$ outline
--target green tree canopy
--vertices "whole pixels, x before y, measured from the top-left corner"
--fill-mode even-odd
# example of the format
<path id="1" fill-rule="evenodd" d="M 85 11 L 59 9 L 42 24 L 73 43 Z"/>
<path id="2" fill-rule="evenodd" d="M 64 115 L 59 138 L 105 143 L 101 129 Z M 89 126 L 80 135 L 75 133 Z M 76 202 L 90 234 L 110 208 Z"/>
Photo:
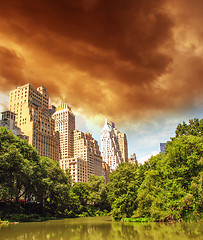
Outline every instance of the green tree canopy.
<path id="1" fill-rule="evenodd" d="M 178 125 L 175 132 L 177 138 L 178 137 L 184 135 L 188 135 L 199 136 L 203 137 L 203 119 L 200 120 L 196 118 L 195 119 L 191 119 L 189 120 L 189 124 L 186 124 L 184 121 L 183 123 Z"/>

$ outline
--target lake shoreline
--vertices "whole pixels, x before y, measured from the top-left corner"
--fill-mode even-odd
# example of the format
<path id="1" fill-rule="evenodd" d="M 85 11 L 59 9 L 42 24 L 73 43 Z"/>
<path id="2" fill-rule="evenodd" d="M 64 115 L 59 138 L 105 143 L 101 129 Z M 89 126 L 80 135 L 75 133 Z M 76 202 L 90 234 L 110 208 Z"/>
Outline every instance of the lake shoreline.
<path id="1" fill-rule="evenodd" d="M 4 219 L 6 220 L 0 220 L 0 225 L 5 224 L 14 224 L 21 223 L 38 222 L 42 222 L 52 220 L 74 219 L 81 218 L 89 218 L 100 217 L 104 217 L 104 215 L 98 216 L 78 216 L 72 217 L 66 216 L 68 217 L 63 216 L 59 217 L 55 216 L 45 216 L 37 214 L 25 215 L 27 214 L 15 214 L 8 217 Z M 161 223 L 165 223 L 188 222 L 203 222 L 203 219 L 198 219 L 194 220 L 188 219 L 170 219 L 158 220 L 158 221 L 151 218 L 143 218 L 139 217 L 135 218 L 123 218 L 118 221 L 115 221 L 112 217 L 112 215 L 108 214 L 110 215 L 105 215 L 111 217 L 113 222 L 123 222 L 128 223 L 126 222 L 143 223 L 150 223 L 154 222 Z"/>
<path id="2" fill-rule="evenodd" d="M 103 217 L 87 217 L 69 218 L 39 222 L 25 222 L 21 224 L 16 224 L 12 223 L 0 225 L 0 233 L 1 239 L 20 239 L 24 240 L 29 239 L 42 240 L 40 239 L 49 240 L 51 239 L 56 240 L 78 240 L 82 239 L 87 240 L 110 240 L 108 239 L 127 240 L 137 239 L 144 240 L 158 239 L 167 240 L 189 240 L 193 239 L 200 240 L 203 236 L 203 222 L 176 222 L 172 223 L 158 222 L 126 222 L 118 221 L 120 222 L 113 221 L 111 216 L 107 216 Z"/>

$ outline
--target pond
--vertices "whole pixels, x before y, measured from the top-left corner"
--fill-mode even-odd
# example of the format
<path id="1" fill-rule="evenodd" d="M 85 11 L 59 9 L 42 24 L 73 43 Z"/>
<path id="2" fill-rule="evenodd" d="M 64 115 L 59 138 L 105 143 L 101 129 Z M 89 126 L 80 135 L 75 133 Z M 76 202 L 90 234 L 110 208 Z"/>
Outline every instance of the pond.
<path id="1" fill-rule="evenodd" d="M 194 222 L 190 223 L 137 223 L 112 222 L 111 217 L 95 217 L 93 218 L 82 218 L 70 219 L 54 220 L 42 222 L 23 223 L 3 225 L 0 226 L 0 239 L 3 240 L 115 240 L 160 240 L 186 240 L 188 239 L 203 240 L 203 223 L 198 223 Z"/>

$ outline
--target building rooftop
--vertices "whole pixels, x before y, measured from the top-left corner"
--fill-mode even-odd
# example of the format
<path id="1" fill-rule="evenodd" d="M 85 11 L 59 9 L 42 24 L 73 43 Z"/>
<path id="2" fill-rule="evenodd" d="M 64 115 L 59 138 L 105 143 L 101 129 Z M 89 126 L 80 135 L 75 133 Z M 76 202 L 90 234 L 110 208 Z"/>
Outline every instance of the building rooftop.
<path id="1" fill-rule="evenodd" d="M 106 117 L 104 126 L 102 130 L 103 131 L 112 131 L 112 127 L 111 124 L 108 123 L 107 119 Z"/>

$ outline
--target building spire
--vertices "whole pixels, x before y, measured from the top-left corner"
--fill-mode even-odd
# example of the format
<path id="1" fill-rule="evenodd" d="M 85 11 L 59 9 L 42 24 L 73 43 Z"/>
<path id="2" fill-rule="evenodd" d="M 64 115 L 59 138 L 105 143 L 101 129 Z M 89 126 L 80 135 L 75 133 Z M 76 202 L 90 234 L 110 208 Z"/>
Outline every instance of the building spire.
<path id="1" fill-rule="evenodd" d="M 103 128 L 102 131 L 111 131 L 112 129 L 111 125 L 109 124 L 107 118 L 105 118 L 105 123 Z"/>

